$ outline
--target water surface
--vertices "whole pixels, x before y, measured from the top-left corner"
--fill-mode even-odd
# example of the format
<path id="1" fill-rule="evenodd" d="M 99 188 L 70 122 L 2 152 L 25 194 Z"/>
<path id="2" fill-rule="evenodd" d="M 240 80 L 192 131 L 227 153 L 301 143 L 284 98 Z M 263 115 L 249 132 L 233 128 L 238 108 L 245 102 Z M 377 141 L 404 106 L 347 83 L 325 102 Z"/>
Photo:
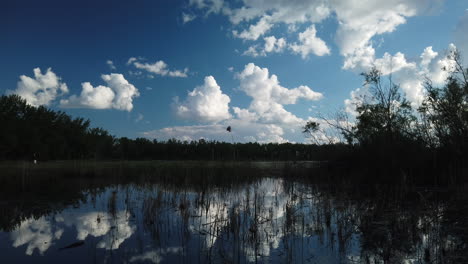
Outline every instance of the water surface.
<path id="1" fill-rule="evenodd" d="M 466 261 L 466 206 L 463 194 L 441 189 L 419 187 L 351 184 L 345 181 L 310 181 L 314 171 L 302 168 L 264 165 L 259 166 L 241 165 L 189 166 L 185 165 L 148 167 L 108 164 L 108 166 L 86 167 L 26 169 L 20 173 L 16 171 L 2 178 L 0 246 L 2 263 L 289 263 L 453 263 Z"/>

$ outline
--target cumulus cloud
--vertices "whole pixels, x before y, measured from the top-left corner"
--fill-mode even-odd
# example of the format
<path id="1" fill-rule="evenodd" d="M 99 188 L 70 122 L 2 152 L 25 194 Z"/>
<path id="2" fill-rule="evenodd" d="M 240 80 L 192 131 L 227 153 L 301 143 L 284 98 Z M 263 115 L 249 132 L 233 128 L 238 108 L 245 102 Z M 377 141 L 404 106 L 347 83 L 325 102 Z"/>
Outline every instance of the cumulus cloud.
<path id="1" fill-rule="evenodd" d="M 90 82 L 83 82 L 82 85 L 82 91 L 80 96 L 73 95 L 68 99 L 61 100 L 61 106 L 70 108 L 77 107 L 91 108 L 98 109 L 107 109 L 112 108 L 112 105 L 115 95 L 114 91 L 110 87 L 102 86 L 93 87 Z"/>
<path id="2" fill-rule="evenodd" d="M 206 122 L 218 122 L 214 124 L 168 127 L 141 133 L 146 137 L 166 140 L 172 138 L 189 141 L 201 139 L 222 141 L 251 142 L 286 142 L 290 139 L 298 136 L 297 131 L 304 125 L 305 120 L 284 109 L 284 105 L 295 104 L 299 99 L 312 100 L 319 100 L 324 96 L 304 85 L 291 89 L 281 86 L 276 75 L 270 74 L 267 68 L 261 68 L 251 63 L 246 65 L 243 71 L 235 75 L 240 82 L 239 90 L 245 93 L 252 99 L 248 108 L 233 107 L 234 116 L 229 115 L 229 97 L 223 95 L 220 88 L 213 77 L 209 76 L 205 78 L 205 83 L 188 93 L 187 99 L 182 102 L 175 101 L 173 106 L 177 115 L 183 118 Z M 226 131 L 227 125 L 232 127 L 232 134 Z M 302 141 L 302 135 L 299 136 Z"/>
<path id="3" fill-rule="evenodd" d="M 356 0 L 352 1 L 335 1 L 334 9 L 340 22 L 336 37 L 342 54 L 346 57 L 351 57 L 356 56 L 360 49 L 369 47 L 370 41 L 373 36 L 391 32 L 395 30 L 397 26 L 406 23 L 406 18 L 416 15 L 418 11 L 418 3 L 422 1 L 403 1 L 399 0 L 381 1 L 372 1 L 364 5 Z"/>
<path id="4" fill-rule="evenodd" d="M 374 55 L 368 57 L 368 63 L 359 65 L 359 69 L 364 72 L 369 71 L 372 67 L 376 67 L 384 75 L 392 74 L 392 81 L 400 86 L 408 99 L 414 107 L 418 107 L 422 102 L 425 96 L 424 83 L 426 78 L 430 80 L 436 85 L 440 85 L 445 82 L 454 66 L 454 61 L 450 59 L 447 55 L 453 52 L 457 49 L 454 44 L 450 44 L 445 52 L 434 52 L 431 46 L 425 48 L 417 60 L 408 61 L 402 53 L 398 52 L 394 55 L 390 55 L 389 53 L 385 53 L 382 58 L 375 58 Z M 345 100 L 345 105 L 347 112 L 355 114 L 353 106 L 362 92 L 361 88 L 350 93 L 350 98 Z"/>
<path id="5" fill-rule="evenodd" d="M 299 44 L 295 43 L 291 44 L 290 47 L 293 52 L 301 55 L 303 59 L 307 58 L 309 54 L 313 53 L 318 56 L 322 56 L 330 54 L 330 50 L 324 41 L 316 36 L 317 31 L 316 30 L 315 25 L 312 25 L 303 32 L 299 33 L 298 40 L 299 38 Z"/>
<path id="6" fill-rule="evenodd" d="M 265 52 L 280 52 L 285 48 L 286 44 L 286 42 L 284 38 L 279 38 L 278 40 L 275 36 L 264 37 L 265 43 L 264 48 Z"/>
<path id="7" fill-rule="evenodd" d="M 230 118 L 229 107 L 230 98 L 225 94 L 223 94 L 221 88 L 217 83 L 213 76 L 207 76 L 204 80 L 204 84 L 195 88 L 195 89 L 187 94 L 187 98 L 180 103 L 177 97 L 172 105 L 177 116 L 183 119 L 190 119 L 202 122 L 218 122 Z"/>
<path id="8" fill-rule="evenodd" d="M 300 55 L 304 58 L 311 53 L 321 56 L 329 53 L 326 43 L 316 37 L 316 31 L 313 25 L 321 22 L 327 18 L 332 17 L 338 19 L 338 26 L 335 38 L 341 54 L 345 57 L 345 64 L 348 68 L 359 63 L 359 59 L 365 60 L 367 56 L 361 57 L 373 51 L 372 37 L 395 31 L 398 26 L 406 23 L 406 19 L 436 9 L 442 1 L 424 0 L 379 0 L 363 3 L 358 0 L 343 1 L 339 0 L 319 0 L 315 1 L 305 0 L 292 1 L 286 0 L 275 0 L 271 1 L 257 0 L 243 0 L 233 9 L 224 1 L 215 1 L 199 0 L 190 2 L 197 8 L 207 10 L 207 14 L 212 13 L 220 13 L 227 16 L 235 28 L 233 35 L 242 39 L 255 41 L 276 25 L 285 24 L 291 32 L 295 32 L 298 25 L 310 26 L 308 30 L 298 34 L 299 43 L 291 46 L 291 51 Z"/>
<path id="9" fill-rule="evenodd" d="M 356 110 L 356 109 L 364 103 L 370 103 L 371 95 L 368 89 L 368 86 L 364 86 L 359 88 L 358 88 L 350 92 L 350 97 L 351 98 L 345 99 L 344 103 L 345 107 L 345 111 L 350 114 L 354 117 L 358 114 Z"/>
<path id="10" fill-rule="evenodd" d="M 273 25 L 270 21 L 271 17 L 266 15 L 265 15 L 254 25 L 250 25 L 249 28 L 239 33 L 238 31 L 234 30 L 233 33 L 234 36 L 240 38 L 248 40 L 256 40 L 270 30 Z"/>
<path id="11" fill-rule="evenodd" d="M 277 39 L 277 38 L 273 36 L 263 38 L 265 42 L 263 47 L 259 47 L 259 45 L 250 46 L 243 54 L 244 55 L 253 56 L 251 57 L 266 56 L 268 52 L 269 53 L 279 53 L 283 52 L 283 51 L 287 45 L 286 40 L 282 38 Z"/>
<path id="12" fill-rule="evenodd" d="M 66 84 L 61 82 L 61 78 L 56 75 L 49 67 L 44 75 L 39 68 L 36 68 L 33 70 L 34 74 L 34 78 L 23 75 L 20 76 L 20 80 L 17 84 L 17 88 L 14 90 L 7 90 L 6 93 L 9 94 L 16 94 L 22 97 L 26 100 L 28 104 L 35 106 L 45 105 L 49 105 L 53 101 L 59 96 L 68 93 L 68 88 Z"/>
<path id="13" fill-rule="evenodd" d="M 394 67 L 394 71 L 389 71 L 386 73 L 392 73 L 395 83 L 399 84 L 412 104 L 416 107 L 420 105 L 424 97 L 424 82 L 426 78 L 430 80 L 437 85 L 442 85 L 447 79 L 450 73 L 450 71 L 454 66 L 454 61 L 447 57 L 447 53 L 451 53 L 458 48 L 453 44 L 449 44 L 446 51 L 438 52 L 434 52 L 431 47 L 427 47 L 422 53 L 419 60 L 417 60 L 410 62 L 405 62 L 406 60 L 402 59 L 398 59 L 393 63 L 400 66 L 398 67 Z"/>
<path id="14" fill-rule="evenodd" d="M 66 99 L 60 101 L 60 106 L 67 108 L 77 108 L 112 109 L 131 111 L 133 108 L 133 99 L 139 96 L 139 92 L 137 88 L 126 80 L 122 74 L 113 73 L 108 75 L 102 75 L 101 77 L 107 84 L 107 86 L 101 86 L 94 87 L 88 82 L 82 83 L 82 91 L 79 96 L 73 95 Z"/>
<path id="15" fill-rule="evenodd" d="M 302 85 L 293 89 L 289 89 L 281 86 L 276 75 L 272 74 L 271 77 L 267 68 L 261 68 L 251 63 L 250 63 L 245 66 L 244 70 L 237 75 L 237 77 L 240 81 L 240 90 L 244 92 L 253 99 L 249 107 L 249 110 L 259 116 L 259 118 L 266 122 L 292 123 L 300 121 L 299 118 L 284 109 L 283 105 L 291 104 L 295 104 L 297 100 L 302 98 L 308 100 L 318 100 L 322 98 L 322 94 L 314 91 L 307 86 Z M 240 109 L 236 112 L 240 113 Z"/>
<path id="16" fill-rule="evenodd" d="M 430 63 L 438 54 L 437 52 L 433 51 L 432 46 L 428 46 L 430 47 L 426 47 L 420 57 L 421 59 L 421 64 L 423 67 L 427 67 Z"/>
<path id="17" fill-rule="evenodd" d="M 127 64 L 132 64 L 138 69 L 145 70 L 151 73 L 163 76 L 177 77 L 181 77 L 183 78 L 187 77 L 188 69 L 188 68 L 183 69 L 185 70 L 169 70 L 167 65 L 164 61 L 160 60 L 153 63 L 144 63 L 139 60 L 133 57 L 128 60 Z"/>

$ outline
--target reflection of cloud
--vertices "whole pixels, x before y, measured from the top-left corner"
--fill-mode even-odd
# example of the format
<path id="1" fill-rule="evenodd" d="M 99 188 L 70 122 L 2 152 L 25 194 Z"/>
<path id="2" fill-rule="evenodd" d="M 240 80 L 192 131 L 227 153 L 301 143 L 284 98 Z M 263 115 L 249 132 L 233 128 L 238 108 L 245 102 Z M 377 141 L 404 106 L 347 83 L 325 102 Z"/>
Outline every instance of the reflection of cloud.
<path id="1" fill-rule="evenodd" d="M 203 234 L 205 239 L 205 244 L 203 245 L 207 248 L 211 248 L 215 243 L 218 237 L 216 234 L 220 233 L 227 223 L 228 209 L 227 203 L 220 201 L 215 201 L 210 204 L 208 208 L 204 207 L 200 207 L 198 212 L 201 216 L 199 222 L 193 223 L 190 227 L 193 232 Z"/>
<path id="2" fill-rule="evenodd" d="M 52 243 L 53 239 L 59 239 L 64 231 L 61 229 L 57 229 L 53 234 L 51 223 L 44 216 L 36 220 L 32 219 L 28 219 L 22 222 L 16 230 L 12 231 L 10 236 L 13 241 L 13 247 L 18 247 L 27 244 L 26 254 L 31 256 L 34 251 L 37 248 L 41 255 L 48 250 Z"/>
<path id="3" fill-rule="evenodd" d="M 110 230 L 97 245 L 98 248 L 104 248 L 108 250 L 112 249 L 116 249 L 128 238 L 133 234 L 136 228 L 135 226 L 130 226 L 128 221 L 130 215 L 123 211 L 117 213 L 116 218 L 111 220 L 112 225 Z"/>
<path id="4" fill-rule="evenodd" d="M 75 227 L 77 231 L 77 240 L 85 240 L 88 236 L 99 237 L 103 237 L 97 244 L 97 248 L 103 248 L 109 250 L 118 249 L 122 243 L 132 235 L 136 231 L 136 226 L 130 225 L 129 220 L 130 215 L 123 211 L 118 211 L 114 218 L 108 213 L 103 211 L 87 212 L 65 211 L 56 215 L 52 221 L 44 217 L 37 219 L 30 218 L 20 223 L 19 227 L 15 230 L 11 232 L 10 237 L 13 242 L 13 247 L 17 247 L 27 245 L 26 254 L 31 256 L 36 248 L 41 255 L 48 250 L 55 240 L 59 240 L 62 236 L 64 232 L 63 224 L 69 228 Z"/>
<path id="5" fill-rule="evenodd" d="M 77 240 L 85 240 L 88 236 L 103 237 L 101 241 L 97 245 L 98 248 L 113 249 L 118 249 L 121 243 L 122 243 L 134 233 L 136 227 L 129 224 L 129 215 L 124 211 L 118 211 L 114 219 L 108 212 L 88 212 L 86 213 L 74 212 L 66 214 L 62 214 L 56 218 L 58 221 L 62 221 L 68 226 L 75 226 L 77 230 Z"/>
<path id="6" fill-rule="evenodd" d="M 142 262 L 149 261 L 156 264 L 162 262 L 163 258 L 164 255 L 171 254 L 180 254 L 182 251 L 182 247 L 169 247 L 165 249 L 160 249 L 148 251 L 142 254 L 134 256 L 130 258 L 130 262 Z"/>
<path id="7" fill-rule="evenodd" d="M 232 193 L 226 194 L 214 193 L 207 198 L 209 201 L 209 206 L 200 206 L 195 214 L 201 216 L 196 218 L 192 218 L 190 229 L 194 234 L 202 234 L 204 248 L 209 249 L 215 246 L 217 241 L 221 239 L 228 226 L 230 218 L 228 211 L 233 208 L 240 214 L 239 234 L 235 234 L 241 237 L 248 237 L 251 233 L 250 229 L 253 222 L 254 210 L 257 216 L 258 226 L 257 241 L 254 243 L 246 243 L 242 249 L 245 255 L 251 263 L 255 260 L 256 254 L 266 257 L 270 256 L 272 249 L 278 249 L 280 242 L 283 238 L 285 232 L 280 232 L 283 227 L 284 208 L 287 202 L 288 194 L 283 192 L 282 185 L 282 181 L 275 179 L 266 179 L 256 184 L 254 188 L 249 188 L 246 193 Z M 255 196 L 257 200 L 256 204 L 254 201 Z M 246 199 L 247 196 L 251 198 Z"/>

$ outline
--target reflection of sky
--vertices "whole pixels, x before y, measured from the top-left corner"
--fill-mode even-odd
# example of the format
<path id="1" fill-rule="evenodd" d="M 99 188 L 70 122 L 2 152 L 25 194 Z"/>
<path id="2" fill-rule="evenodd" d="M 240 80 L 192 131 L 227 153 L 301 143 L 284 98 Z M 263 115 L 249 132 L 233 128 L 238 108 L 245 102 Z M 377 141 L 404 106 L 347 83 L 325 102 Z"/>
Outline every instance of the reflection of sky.
<path id="1" fill-rule="evenodd" d="M 47 217 L 43 216 L 38 219 L 29 219 L 22 221 L 17 229 L 10 233 L 10 237 L 13 242 L 13 247 L 18 247 L 26 245 L 26 254 L 31 256 L 36 248 L 42 256 L 45 252 L 61 238 L 64 231 L 69 232 L 76 230 L 76 240 L 71 242 L 82 241 L 86 240 L 89 235 L 100 239 L 95 247 L 109 250 L 114 249 L 118 249 L 120 245 L 134 233 L 136 226 L 129 222 L 130 215 L 125 211 L 121 210 L 116 212 L 114 215 L 103 210 L 107 210 L 105 203 L 101 203 L 101 210 L 85 205 L 79 208 L 69 208 L 56 215 Z M 109 192 L 100 195 L 101 200 L 105 201 L 109 195 Z M 62 245 L 58 248 L 68 246 Z"/>
<path id="2" fill-rule="evenodd" d="M 96 252 L 108 252 L 124 259 L 128 263 L 174 263 L 193 260 L 221 262 L 218 255 L 225 255 L 226 259 L 250 262 L 260 261 L 277 262 L 307 260 L 320 263 L 357 262 L 361 260 L 359 240 L 360 236 L 351 228 L 341 231 L 353 233 L 346 246 L 340 249 L 337 241 L 338 219 L 357 218 L 356 211 L 350 204 L 337 206 L 329 197 L 314 193 L 307 187 L 298 185 L 293 188 L 294 192 L 285 189 L 285 183 L 279 179 L 264 179 L 241 190 L 210 190 L 205 193 L 167 190 L 156 185 L 148 187 L 122 186 L 107 189 L 98 195 L 88 195 L 88 200 L 75 207 L 69 207 L 59 213 L 23 221 L 9 236 L 11 247 L 29 256 L 53 256 L 61 248 L 78 241 L 84 241 L 88 254 L 91 248 Z M 240 222 L 235 235 L 231 228 L 230 221 L 234 210 Z M 324 219 L 327 209 L 331 214 L 331 226 L 327 228 Z M 422 246 L 427 246 L 428 236 L 423 234 Z M 409 260 L 421 259 L 413 256 L 405 256 Z M 154 203 L 154 207 L 150 211 L 148 202 Z M 425 223 L 431 219 L 421 219 Z M 373 255 L 368 255 L 369 259 L 374 259 Z M 103 255 L 97 259 L 107 259 Z M 0 232 L 0 240 L 4 237 Z M 286 212 L 288 207 L 290 216 Z M 255 225 L 257 232 L 253 231 Z"/>
<path id="3" fill-rule="evenodd" d="M 53 229 L 51 222 L 46 217 L 42 217 L 36 220 L 32 219 L 25 220 L 21 223 L 18 228 L 13 231 L 10 235 L 13 242 L 13 247 L 17 247 L 27 245 L 26 252 L 24 252 L 28 255 L 32 255 L 35 249 L 37 249 L 41 255 L 48 250 L 54 240 L 60 239 L 63 233 L 63 229 L 57 228 Z"/>
<path id="4" fill-rule="evenodd" d="M 183 251 L 181 247 L 168 247 L 170 248 L 150 250 L 141 254 L 137 255 L 134 256 L 130 258 L 130 262 L 138 262 L 149 261 L 149 262 L 157 264 L 162 262 L 166 254 L 179 254 Z"/>
<path id="5" fill-rule="evenodd" d="M 118 249 L 121 243 L 122 243 L 133 234 L 136 228 L 135 226 L 129 224 L 129 215 L 124 211 L 120 211 L 115 214 L 115 217 L 106 212 L 94 211 L 96 212 L 89 212 L 83 213 L 77 212 L 63 213 L 56 216 L 56 222 L 63 222 L 66 226 L 70 227 L 74 226 L 77 231 L 77 240 L 84 240 L 89 236 L 98 237 L 102 238 L 97 245 L 98 248 L 113 249 Z"/>
<path id="6" fill-rule="evenodd" d="M 291 201 L 290 195 L 283 190 L 283 181 L 276 179 L 265 179 L 236 192 L 216 190 L 206 193 L 204 204 L 196 204 L 195 200 L 201 194 L 193 192 L 185 192 L 184 195 L 156 189 L 133 188 L 127 189 L 119 187 L 116 198 L 113 194 L 116 189 L 109 189 L 98 195 L 88 197 L 88 201 L 76 208 L 70 207 L 57 214 L 37 219 L 29 219 L 22 222 L 16 230 L 10 233 L 13 247 L 26 246 L 26 255 L 32 255 L 35 249 L 42 255 L 51 247 L 61 248 L 77 241 L 87 241 L 91 238 L 95 239 L 94 247 L 98 249 L 117 250 L 137 232 L 146 240 L 143 224 L 143 200 L 156 197 L 159 192 L 164 192 L 161 208 L 153 217 L 162 223 L 160 238 L 164 240 L 165 247 L 152 248 L 144 247 L 140 253 L 131 255 L 130 262 L 142 262 L 149 261 L 155 263 L 164 262 L 165 256 L 180 254 L 182 215 L 179 205 L 183 200 L 188 200 L 189 208 L 187 209 L 190 216 L 186 224 L 194 239 L 185 244 L 200 243 L 202 251 L 220 250 L 220 247 L 233 246 L 227 235 L 230 215 L 234 207 L 241 220 L 238 236 L 245 240 L 237 254 L 242 254 L 246 262 L 254 262 L 256 257 L 268 258 L 275 252 L 281 255 L 288 243 L 304 239 L 305 233 L 289 233 L 285 229 L 285 209 L 287 205 L 300 208 L 299 212 L 306 212 L 297 200 Z M 256 235 L 256 241 L 249 243 L 255 221 L 259 230 Z M 61 239 L 64 232 L 74 239 L 65 242 Z M 319 242 L 316 238 L 309 246 L 320 247 Z M 111 210 L 110 201 L 115 198 L 115 209 Z M 128 209 L 129 203 L 133 207 L 134 215 Z"/>

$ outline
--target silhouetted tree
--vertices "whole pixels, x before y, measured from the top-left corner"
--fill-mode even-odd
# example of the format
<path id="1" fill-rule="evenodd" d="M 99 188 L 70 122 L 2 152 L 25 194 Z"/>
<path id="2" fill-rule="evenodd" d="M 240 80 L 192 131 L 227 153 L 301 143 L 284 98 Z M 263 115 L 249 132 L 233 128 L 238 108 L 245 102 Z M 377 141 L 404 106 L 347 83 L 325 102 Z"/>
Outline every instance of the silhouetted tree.
<path id="1" fill-rule="evenodd" d="M 387 84 L 383 84 L 381 72 L 374 68 L 368 73 L 363 73 L 365 80 L 365 85 L 369 85 L 372 98 L 372 102 L 364 102 L 357 107 L 357 120 L 353 133 L 358 143 L 362 145 L 376 144 L 382 144 L 382 146 L 389 146 L 402 140 L 411 138 L 413 134 L 411 125 L 416 119 L 412 113 L 412 109 L 410 104 L 402 94 L 398 85 L 393 83 L 390 76 Z"/>
<path id="2" fill-rule="evenodd" d="M 426 83 L 427 96 L 419 110 L 423 118 L 427 134 L 426 138 L 429 146 L 436 148 L 443 152 L 443 156 L 450 159 L 450 162 L 462 163 L 467 160 L 468 142 L 468 69 L 462 66 L 461 58 L 459 52 L 455 50 L 451 52 L 446 56 L 453 62 L 453 68 L 447 70 L 450 74 L 444 86 L 440 88 L 434 86 L 429 79 Z"/>

